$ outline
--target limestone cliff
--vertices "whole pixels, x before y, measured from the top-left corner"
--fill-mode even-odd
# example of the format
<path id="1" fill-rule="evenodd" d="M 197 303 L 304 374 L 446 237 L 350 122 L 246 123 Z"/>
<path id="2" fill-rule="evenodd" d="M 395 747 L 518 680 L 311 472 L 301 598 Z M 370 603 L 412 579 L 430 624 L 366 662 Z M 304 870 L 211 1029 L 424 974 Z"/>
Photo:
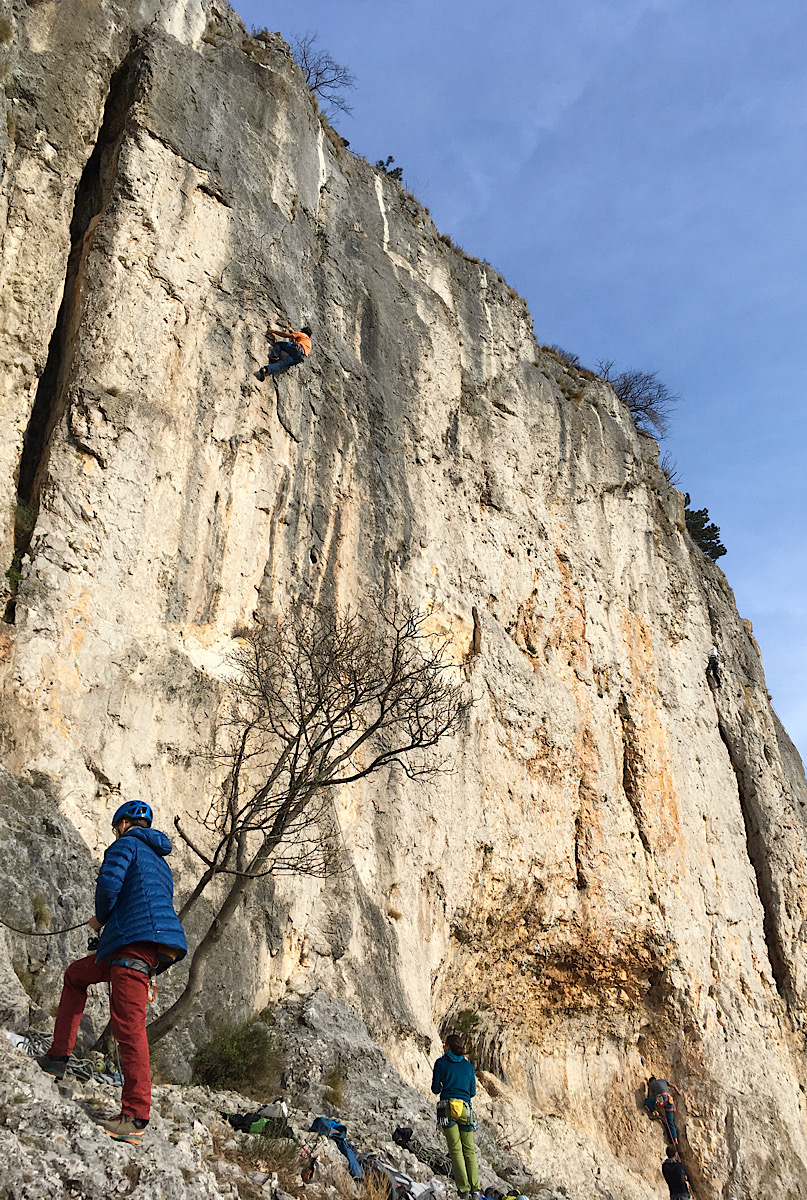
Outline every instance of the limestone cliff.
<path id="1" fill-rule="evenodd" d="M 438 1030 L 460 1009 L 474 1011 L 487 1095 L 481 1105 L 536 1171 L 590 1197 L 648 1198 L 658 1190 L 659 1133 L 640 1112 L 635 1092 L 649 1071 L 671 1075 L 683 1091 L 684 1146 L 701 1198 L 807 1196 L 803 1021 L 805 978 L 805 780 L 800 761 L 769 705 L 760 655 L 723 575 L 687 538 L 680 497 L 657 467 L 657 451 L 605 384 L 538 350 L 526 306 L 497 274 L 441 239 L 425 210 L 395 182 L 351 155 L 321 120 L 282 39 L 251 41 L 232 12 L 210 0 L 17 0 L 0 22 L 6 119 L 2 124 L 3 424 L 0 457 L 2 560 L 10 575 L 0 680 L 3 764 L 46 791 L 96 854 L 117 794 L 148 796 L 167 827 L 174 812 L 195 812 L 208 784 L 203 759 L 233 631 L 246 620 L 314 596 L 357 605 L 370 588 L 411 598 L 452 630 L 476 702 L 468 729 L 452 746 L 455 773 L 419 786 L 397 774 L 340 796 L 340 818 L 355 870 L 328 883 L 286 881 L 257 890 L 211 980 L 203 1017 L 322 988 L 353 1003 L 401 1070 L 422 1087 Z M 267 322 L 305 320 L 315 328 L 313 356 L 274 387 L 256 382 Z M 703 671 L 713 638 L 725 663 L 724 687 L 712 692 Z M 5 935 L 18 978 L 28 981 L 21 942 Z M 192 883 L 192 864 L 178 856 L 181 886 Z"/>

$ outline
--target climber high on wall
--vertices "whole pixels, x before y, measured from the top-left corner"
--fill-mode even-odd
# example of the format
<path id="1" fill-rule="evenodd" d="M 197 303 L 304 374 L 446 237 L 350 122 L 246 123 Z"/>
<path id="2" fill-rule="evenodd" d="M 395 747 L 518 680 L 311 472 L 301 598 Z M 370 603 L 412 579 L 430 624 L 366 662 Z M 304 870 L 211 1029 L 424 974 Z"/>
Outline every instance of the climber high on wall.
<path id="1" fill-rule="evenodd" d="M 279 374 L 302 362 L 310 354 L 312 330 L 306 325 L 299 331 L 288 329 L 284 330 L 269 328 L 267 334 L 274 342 L 267 365 L 260 368 L 256 375 L 261 382 L 270 374 Z"/>

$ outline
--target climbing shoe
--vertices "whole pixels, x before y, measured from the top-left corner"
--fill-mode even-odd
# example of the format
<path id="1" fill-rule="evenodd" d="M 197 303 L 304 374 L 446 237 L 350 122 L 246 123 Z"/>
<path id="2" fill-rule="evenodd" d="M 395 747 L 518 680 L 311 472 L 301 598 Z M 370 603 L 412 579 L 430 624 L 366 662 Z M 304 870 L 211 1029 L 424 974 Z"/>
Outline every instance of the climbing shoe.
<path id="1" fill-rule="evenodd" d="M 114 1140 L 121 1141 L 134 1145 L 141 1145 L 143 1133 L 148 1123 L 148 1119 L 135 1118 L 121 1112 L 119 1115 L 110 1120 L 102 1122 L 102 1127 Z"/>
<path id="2" fill-rule="evenodd" d="M 63 1079 L 69 1060 L 69 1056 L 52 1056 L 47 1053 L 37 1057 L 36 1062 L 43 1071 L 51 1076 L 58 1081 Z"/>
<path id="3" fill-rule="evenodd" d="M 257 379 L 261 382 L 265 381 L 266 375 L 266 367 L 262 367 L 255 373 Z"/>

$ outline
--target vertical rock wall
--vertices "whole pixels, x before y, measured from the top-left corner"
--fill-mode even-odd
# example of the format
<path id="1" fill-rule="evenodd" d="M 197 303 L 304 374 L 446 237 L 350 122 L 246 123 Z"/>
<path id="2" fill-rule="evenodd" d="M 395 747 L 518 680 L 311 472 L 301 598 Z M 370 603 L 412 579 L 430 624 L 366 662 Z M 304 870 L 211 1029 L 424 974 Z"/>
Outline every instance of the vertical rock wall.
<path id="1" fill-rule="evenodd" d="M 451 247 L 412 196 L 349 152 L 321 121 L 283 42 L 249 40 L 233 13 L 208 3 L 122 5 L 49 0 L 9 9 L 3 161 L 3 355 L 7 364 L 0 472 L 3 562 L 10 572 L 0 685 L 3 763 L 14 773 L 51 786 L 67 816 L 97 852 L 117 793 L 148 796 L 162 817 L 195 812 L 211 783 L 203 760 L 236 627 L 312 597 L 360 606 L 370 590 L 435 606 L 435 623 L 453 631 L 460 670 L 477 697 L 468 728 L 453 742 L 454 773 L 418 786 L 396 773 L 340 796 L 340 816 L 354 870 L 327 883 L 284 881 L 257 890 L 231 945 L 222 950 L 200 1017 L 323 986 L 354 1003 L 403 1069 L 422 1085 L 437 1031 L 462 1009 L 472 1014 L 489 1115 L 539 1172 L 591 1196 L 650 1197 L 658 1187 L 658 1133 L 640 1112 L 635 1090 L 646 1073 L 671 1073 L 683 1090 L 684 1146 L 702 1196 L 807 1194 L 803 1053 L 805 781 L 799 758 L 770 708 L 759 653 L 722 574 L 686 538 L 680 498 L 658 469 L 656 443 L 638 433 L 608 386 L 538 350 L 525 305 L 492 269 Z M 272 384 L 257 384 L 267 321 L 312 324 L 312 360 Z M 710 690 L 703 669 L 713 639 L 725 662 L 724 687 Z M 192 884 L 194 864 L 178 855 L 181 886 Z"/>

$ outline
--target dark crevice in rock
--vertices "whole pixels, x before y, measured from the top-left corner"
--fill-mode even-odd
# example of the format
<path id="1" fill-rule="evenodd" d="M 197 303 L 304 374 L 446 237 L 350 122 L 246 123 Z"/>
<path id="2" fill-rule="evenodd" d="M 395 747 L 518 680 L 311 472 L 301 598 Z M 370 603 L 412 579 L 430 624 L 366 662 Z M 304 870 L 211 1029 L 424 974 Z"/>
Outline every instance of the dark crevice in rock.
<path id="1" fill-rule="evenodd" d="M 580 810 L 576 816 L 575 825 L 575 844 L 574 848 L 575 856 L 576 884 L 578 890 L 587 890 L 588 884 L 582 862 L 581 843 L 585 836 L 583 824 L 583 814 Z"/>
<path id="2" fill-rule="evenodd" d="M 82 290 L 86 260 L 96 226 L 110 199 L 127 119 L 134 102 L 137 76 L 134 50 L 130 50 L 110 79 L 110 86 L 97 138 L 76 190 L 70 229 L 70 245 L 61 304 L 49 346 L 45 367 L 40 378 L 25 435 L 18 473 L 13 560 L 8 572 L 12 593 L 4 615 L 5 622 L 13 623 L 16 615 L 16 596 L 21 577 L 22 561 L 30 546 L 38 514 L 41 484 L 46 471 L 53 434 L 65 411 L 69 378 L 81 316 Z"/>
<path id="3" fill-rule="evenodd" d="M 648 859 L 652 859 L 652 852 L 642 809 L 642 793 L 641 782 L 644 769 L 636 727 L 630 712 L 627 700 L 623 693 L 620 698 L 618 712 L 622 728 L 623 754 L 622 782 L 625 795 L 633 815 L 638 835 Z"/>
<path id="4" fill-rule="evenodd" d="M 745 831 L 748 857 L 755 875 L 758 895 L 763 909 L 763 931 L 772 975 L 778 992 L 788 1004 L 794 999 L 795 993 L 776 918 L 776 886 L 773 878 L 766 845 L 761 832 L 761 816 L 753 779 L 746 767 L 743 754 L 737 750 L 722 722 L 718 722 L 719 734 L 725 746 L 735 775 Z"/>

